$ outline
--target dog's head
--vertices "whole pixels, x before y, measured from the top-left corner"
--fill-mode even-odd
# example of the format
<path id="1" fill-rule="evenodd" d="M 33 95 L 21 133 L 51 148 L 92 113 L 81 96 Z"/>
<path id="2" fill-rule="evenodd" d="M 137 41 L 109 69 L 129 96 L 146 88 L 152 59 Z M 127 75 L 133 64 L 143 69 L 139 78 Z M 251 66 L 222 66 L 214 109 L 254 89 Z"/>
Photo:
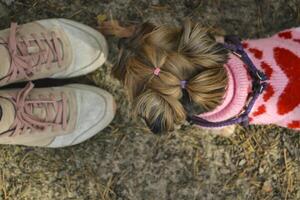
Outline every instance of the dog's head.
<path id="1" fill-rule="evenodd" d="M 202 28 L 197 24 L 194 24 L 190 21 L 185 21 L 183 27 L 158 26 L 148 23 L 139 26 L 133 37 L 120 40 L 120 53 L 118 61 L 113 70 L 113 75 L 120 80 L 128 89 L 130 98 L 133 102 L 134 114 L 143 118 L 151 130 L 155 133 L 160 133 L 174 130 L 174 125 L 178 125 L 184 122 L 188 116 L 198 114 L 212 110 L 221 102 L 224 95 L 227 84 L 227 76 L 225 68 L 223 66 L 226 62 L 228 53 L 221 44 L 217 43 L 210 33 L 208 29 Z"/>

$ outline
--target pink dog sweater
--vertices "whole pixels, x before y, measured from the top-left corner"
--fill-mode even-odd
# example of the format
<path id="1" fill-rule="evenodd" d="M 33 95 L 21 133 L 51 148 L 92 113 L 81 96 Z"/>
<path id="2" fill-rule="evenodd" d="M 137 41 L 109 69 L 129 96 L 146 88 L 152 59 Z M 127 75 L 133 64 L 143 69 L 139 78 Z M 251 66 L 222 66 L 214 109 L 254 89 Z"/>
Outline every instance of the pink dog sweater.
<path id="1" fill-rule="evenodd" d="M 257 68 L 263 71 L 268 78 L 268 86 L 264 92 L 257 99 L 250 114 L 250 124 L 274 124 L 294 129 L 300 129 L 300 28 L 294 28 L 279 33 L 269 38 L 243 41 L 244 48 L 250 58 Z M 251 90 L 251 79 L 248 75 L 245 64 L 239 58 L 232 54 L 225 66 L 228 74 L 228 86 L 222 104 L 212 111 L 199 115 L 202 118 L 213 122 L 226 120 L 239 114 L 242 110 L 248 98 L 248 95 Z"/>

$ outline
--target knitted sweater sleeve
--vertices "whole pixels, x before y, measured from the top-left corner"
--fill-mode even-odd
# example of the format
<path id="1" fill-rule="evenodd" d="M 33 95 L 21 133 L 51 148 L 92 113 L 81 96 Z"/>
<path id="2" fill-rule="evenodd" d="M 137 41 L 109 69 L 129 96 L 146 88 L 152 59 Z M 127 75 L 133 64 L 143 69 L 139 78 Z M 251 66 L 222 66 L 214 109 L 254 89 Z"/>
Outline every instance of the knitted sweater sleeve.
<path id="1" fill-rule="evenodd" d="M 293 28 L 278 33 L 269 38 L 254 40 L 248 40 L 244 41 L 244 46 L 256 66 L 266 73 L 269 83 L 267 88 L 256 102 L 250 115 L 251 124 L 273 124 L 294 129 L 300 129 L 300 90 L 299 92 L 300 84 L 300 28 Z"/>

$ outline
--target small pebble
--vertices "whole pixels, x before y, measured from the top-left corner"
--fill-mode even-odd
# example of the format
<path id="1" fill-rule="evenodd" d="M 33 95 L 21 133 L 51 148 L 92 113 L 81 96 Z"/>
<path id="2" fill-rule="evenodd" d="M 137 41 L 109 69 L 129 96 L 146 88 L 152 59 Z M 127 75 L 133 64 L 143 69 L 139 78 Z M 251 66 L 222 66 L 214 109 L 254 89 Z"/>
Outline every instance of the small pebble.
<path id="1" fill-rule="evenodd" d="M 259 168 L 259 174 L 260 174 L 264 173 L 264 169 L 263 168 Z"/>
<path id="2" fill-rule="evenodd" d="M 271 192 L 272 190 L 272 184 L 270 180 L 269 181 L 265 181 L 263 185 L 262 190 L 265 192 Z"/>
<path id="3" fill-rule="evenodd" d="M 153 0 L 151 1 L 152 5 L 156 6 L 160 4 L 160 1 L 158 0 Z"/>
<path id="4" fill-rule="evenodd" d="M 245 161 L 247 160 L 243 159 L 239 162 L 239 166 L 241 166 L 245 164 L 247 162 Z"/>

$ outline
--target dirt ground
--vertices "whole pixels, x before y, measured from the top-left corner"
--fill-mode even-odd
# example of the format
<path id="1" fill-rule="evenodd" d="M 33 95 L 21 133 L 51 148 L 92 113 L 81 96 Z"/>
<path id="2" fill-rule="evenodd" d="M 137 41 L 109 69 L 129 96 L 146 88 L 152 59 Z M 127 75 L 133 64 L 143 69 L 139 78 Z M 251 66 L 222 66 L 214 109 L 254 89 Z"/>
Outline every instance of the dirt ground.
<path id="1" fill-rule="evenodd" d="M 225 199 L 250 200 L 263 200 L 300 199 L 300 133 L 272 126 L 257 126 L 246 128 L 238 128 L 234 137 L 222 138 L 195 127 L 186 126 L 175 132 L 160 137 L 151 134 L 142 122 L 133 121 L 130 117 L 130 105 L 123 89 L 118 82 L 110 77 L 111 65 L 115 60 L 117 51 L 115 38 L 111 37 L 108 40 L 110 48 L 109 62 L 99 70 L 86 77 L 77 78 L 69 81 L 93 84 L 106 89 L 114 95 L 118 104 L 118 113 L 111 125 L 92 139 L 82 144 L 62 149 L 47 149 L 0 145 L 0 199 L 30 199 L 45 200 L 49 199 L 116 200 L 221 200 Z M 117 19 L 125 24 L 137 23 L 148 20 L 157 23 L 180 23 L 186 16 L 206 26 L 215 27 L 221 32 L 239 35 L 243 38 L 253 38 L 266 36 L 286 28 L 300 25 L 300 0 L 294 0 L 146 0 L 0 0 L 0 28 L 7 28 L 12 20 L 22 23 L 45 18 L 61 17 L 76 20 L 98 29 L 97 18 Z M 59 84 L 49 80 L 46 84 Z"/>

